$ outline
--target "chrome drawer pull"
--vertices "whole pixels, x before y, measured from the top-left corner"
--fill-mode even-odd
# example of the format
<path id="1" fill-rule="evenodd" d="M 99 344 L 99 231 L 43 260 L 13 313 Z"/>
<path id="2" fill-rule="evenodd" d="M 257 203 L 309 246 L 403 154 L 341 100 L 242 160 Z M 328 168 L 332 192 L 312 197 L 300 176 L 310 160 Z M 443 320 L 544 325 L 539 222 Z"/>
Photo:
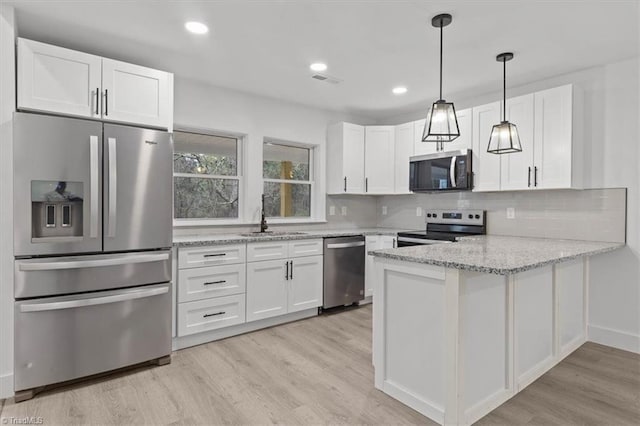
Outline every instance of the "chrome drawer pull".
<path id="1" fill-rule="evenodd" d="M 221 284 L 226 282 L 226 280 L 217 280 L 219 281 L 204 282 L 203 285 L 210 285 L 217 284 Z"/>
<path id="2" fill-rule="evenodd" d="M 224 311 L 219 312 L 210 314 L 205 314 L 204 313 L 203 318 L 211 317 L 214 316 L 223 315 L 227 312 Z"/>
<path id="3" fill-rule="evenodd" d="M 202 256 L 204 257 L 215 257 L 224 256 L 227 254 L 225 253 L 218 253 L 214 254 L 206 254 Z"/>

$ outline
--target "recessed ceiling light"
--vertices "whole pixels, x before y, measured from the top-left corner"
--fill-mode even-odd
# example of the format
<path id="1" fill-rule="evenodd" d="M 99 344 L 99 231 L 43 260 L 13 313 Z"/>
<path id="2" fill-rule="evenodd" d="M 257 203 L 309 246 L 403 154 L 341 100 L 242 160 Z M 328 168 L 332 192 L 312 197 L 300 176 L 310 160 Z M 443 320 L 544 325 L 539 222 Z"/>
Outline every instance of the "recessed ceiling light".
<path id="1" fill-rule="evenodd" d="M 399 86 L 392 89 L 393 94 L 398 95 L 404 94 L 407 92 L 407 88 L 403 86 Z"/>
<path id="2" fill-rule="evenodd" d="M 207 26 L 205 24 L 198 22 L 195 21 L 185 22 L 185 28 L 192 33 L 197 34 L 205 34 L 209 31 Z"/>
<path id="3" fill-rule="evenodd" d="M 310 65 L 310 68 L 312 71 L 319 72 L 325 71 L 327 69 L 327 65 L 323 63 L 314 63 Z"/>

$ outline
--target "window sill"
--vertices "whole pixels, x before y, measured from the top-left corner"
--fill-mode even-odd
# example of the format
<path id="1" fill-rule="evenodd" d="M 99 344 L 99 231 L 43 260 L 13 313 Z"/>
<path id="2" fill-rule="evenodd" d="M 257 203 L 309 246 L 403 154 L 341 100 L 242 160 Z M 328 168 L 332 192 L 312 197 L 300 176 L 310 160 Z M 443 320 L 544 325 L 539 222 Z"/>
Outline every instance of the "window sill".
<path id="1" fill-rule="evenodd" d="M 222 219 L 218 220 L 213 219 L 209 220 L 205 219 L 181 220 L 173 220 L 173 228 L 190 227 L 196 227 L 237 226 L 235 227 L 244 226 L 259 226 L 260 222 L 246 222 L 238 220 L 226 220 Z M 271 219 L 267 218 L 267 225 L 286 225 L 309 224 L 325 224 L 329 221 L 321 219 L 301 218 L 275 218 Z"/>
<path id="2" fill-rule="evenodd" d="M 329 222 L 323 219 L 301 218 L 267 218 L 267 223 L 275 225 L 284 224 L 324 224 Z"/>

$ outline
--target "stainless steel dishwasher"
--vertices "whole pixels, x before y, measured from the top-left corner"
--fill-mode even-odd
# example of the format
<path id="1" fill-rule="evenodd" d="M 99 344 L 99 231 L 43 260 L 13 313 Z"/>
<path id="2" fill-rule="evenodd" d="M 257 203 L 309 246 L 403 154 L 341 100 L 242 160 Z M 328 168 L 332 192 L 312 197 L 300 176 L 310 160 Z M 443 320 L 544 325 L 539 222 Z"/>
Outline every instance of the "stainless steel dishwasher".
<path id="1" fill-rule="evenodd" d="M 349 305 L 364 299 L 364 284 L 365 262 L 366 257 L 364 236 L 350 236 L 348 237 L 333 237 L 324 239 L 324 274 L 323 297 L 323 309 Z"/>

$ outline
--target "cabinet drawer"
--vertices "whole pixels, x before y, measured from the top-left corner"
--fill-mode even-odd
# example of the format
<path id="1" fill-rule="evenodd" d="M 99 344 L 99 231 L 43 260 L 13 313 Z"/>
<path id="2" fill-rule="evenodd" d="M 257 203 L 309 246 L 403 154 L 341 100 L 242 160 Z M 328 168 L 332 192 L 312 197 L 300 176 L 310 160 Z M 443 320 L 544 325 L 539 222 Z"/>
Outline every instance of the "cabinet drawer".
<path id="1" fill-rule="evenodd" d="M 178 304 L 178 336 L 183 336 L 217 329 L 229 326 L 240 324 L 245 322 L 245 294 L 235 295 Z"/>
<path id="2" fill-rule="evenodd" d="M 245 264 L 233 264 L 219 266 L 185 269 L 179 271 L 178 286 L 178 303 L 186 302 L 215 297 L 244 293 L 246 288 L 246 269 Z"/>
<path id="3" fill-rule="evenodd" d="M 275 241 L 271 242 L 260 242 L 247 244 L 247 261 L 250 262 L 280 259 L 288 258 L 288 248 L 289 242 L 285 241 Z"/>
<path id="4" fill-rule="evenodd" d="M 289 248 L 288 252 L 290 257 L 314 256 L 323 254 L 323 240 L 319 239 L 314 240 L 297 240 L 289 242 Z"/>
<path id="5" fill-rule="evenodd" d="M 200 247 L 180 248 L 178 256 L 179 264 L 179 269 L 228 264 L 236 264 L 245 262 L 246 254 L 246 247 L 243 243 L 242 245 L 234 245 L 212 246 Z"/>

